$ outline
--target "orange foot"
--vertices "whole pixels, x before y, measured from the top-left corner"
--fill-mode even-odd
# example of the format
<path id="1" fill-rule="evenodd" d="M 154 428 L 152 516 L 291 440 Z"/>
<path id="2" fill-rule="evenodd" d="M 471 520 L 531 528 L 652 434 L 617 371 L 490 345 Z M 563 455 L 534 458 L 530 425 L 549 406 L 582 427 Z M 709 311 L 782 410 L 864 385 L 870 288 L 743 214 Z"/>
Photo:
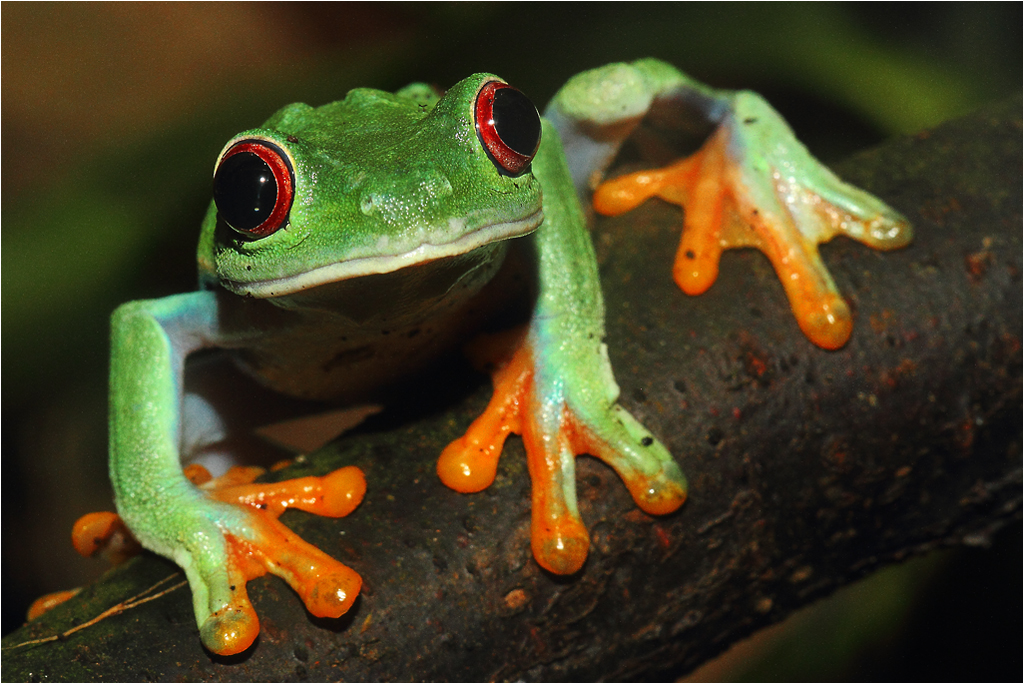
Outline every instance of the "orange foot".
<path id="1" fill-rule="evenodd" d="M 552 393 L 538 382 L 534 351 L 521 330 L 484 338 L 476 351 L 486 358 L 506 357 L 493 372 L 494 392 L 488 407 L 461 438 L 449 444 L 438 461 L 437 471 L 443 483 L 461 493 L 480 492 L 493 482 L 504 441 L 510 433 L 522 434 L 532 483 L 531 545 L 535 558 L 544 569 L 560 574 L 572 574 L 582 567 L 589 549 L 589 536 L 577 510 L 573 459 L 577 454 L 590 453 L 607 463 L 620 475 L 639 507 L 652 514 L 668 514 L 681 506 L 686 497 L 686 480 L 669 454 L 630 414 L 616 404 L 594 408 Z"/>
<path id="2" fill-rule="evenodd" d="M 233 468 L 220 478 L 212 478 L 203 466 L 192 465 L 185 469 L 186 476 L 217 503 L 212 511 L 219 514 L 217 527 L 222 527 L 223 548 L 214 541 L 203 546 L 208 557 L 225 557 L 223 568 L 213 582 L 195 568 L 206 559 L 202 557 L 186 570 L 192 589 L 204 645 L 216 654 L 230 655 L 244 651 L 252 644 L 259 632 L 258 618 L 247 596 L 246 582 L 269 572 L 282 577 L 296 590 L 311 613 L 319 617 L 339 617 L 350 609 L 361 587 L 361 579 L 357 573 L 301 539 L 277 519 L 289 507 L 328 517 L 345 517 L 360 503 L 365 493 L 366 485 L 362 471 L 354 466 L 342 468 L 322 477 L 305 477 L 274 483 L 252 483 L 264 471 L 259 468 Z M 86 556 L 106 548 L 121 535 L 130 535 L 118 516 L 112 512 L 85 515 L 76 525 L 73 542 Z"/>
<path id="3" fill-rule="evenodd" d="M 30 606 L 27 612 L 27 620 L 33 620 L 59 605 L 74 597 L 81 591 L 81 587 L 69 590 L 63 590 L 46 594 L 36 599 Z"/>
<path id="4" fill-rule="evenodd" d="M 674 277 L 681 290 L 692 295 L 703 293 L 716 279 L 722 250 L 753 246 L 767 255 L 783 285 L 799 326 L 811 341 L 827 350 L 844 346 L 852 330 L 852 314 L 818 255 L 818 245 L 842 233 L 882 251 L 907 245 L 913 236 L 907 220 L 875 197 L 841 181 L 807 152 L 776 112 L 753 94 L 737 93 L 734 112 L 695 155 L 662 169 L 640 172 L 606 182 L 596 190 L 593 200 L 596 211 L 608 215 L 623 214 L 654 195 L 685 207 L 684 229 L 674 265 Z"/>

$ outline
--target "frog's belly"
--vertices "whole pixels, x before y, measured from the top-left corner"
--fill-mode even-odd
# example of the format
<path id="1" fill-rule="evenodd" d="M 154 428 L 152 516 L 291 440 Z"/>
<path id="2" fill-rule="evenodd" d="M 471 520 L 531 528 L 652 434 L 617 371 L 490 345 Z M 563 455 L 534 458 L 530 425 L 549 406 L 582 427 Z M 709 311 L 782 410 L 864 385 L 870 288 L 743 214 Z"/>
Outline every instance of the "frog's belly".
<path id="1" fill-rule="evenodd" d="M 282 393 L 306 399 L 350 401 L 372 398 L 375 390 L 391 384 L 420 369 L 443 352 L 464 342 L 494 311 L 524 291 L 521 258 L 505 265 L 506 242 L 461 257 L 437 261 L 412 269 L 336 283 L 276 303 L 279 316 L 260 339 L 235 354 L 240 365 L 264 385 Z"/>
<path id="2" fill-rule="evenodd" d="M 319 331 L 313 335 L 282 336 L 271 343 L 235 353 L 237 362 L 261 383 L 279 392 L 304 399 L 348 401 L 373 397 L 375 390 L 385 387 L 422 368 L 444 351 L 452 348 L 480 325 L 472 312 L 460 311 L 458 315 L 395 328 L 345 328 Z"/>

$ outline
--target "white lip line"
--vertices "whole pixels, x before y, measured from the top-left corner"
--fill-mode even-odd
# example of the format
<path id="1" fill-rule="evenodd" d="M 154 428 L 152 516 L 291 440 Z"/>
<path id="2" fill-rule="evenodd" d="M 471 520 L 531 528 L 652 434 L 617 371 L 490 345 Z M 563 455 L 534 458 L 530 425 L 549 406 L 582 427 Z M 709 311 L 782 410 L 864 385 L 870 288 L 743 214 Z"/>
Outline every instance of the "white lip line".
<path id="1" fill-rule="evenodd" d="M 409 266 L 440 258 L 466 253 L 486 244 L 527 234 L 539 225 L 544 214 L 541 208 L 519 220 L 486 226 L 451 242 L 438 245 L 425 243 L 405 253 L 387 256 L 365 257 L 325 265 L 297 275 L 274 279 L 247 283 L 222 279 L 221 283 L 228 289 L 234 292 L 259 298 L 265 298 L 290 294 L 328 283 L 360 276 L 387 273 Z"/>

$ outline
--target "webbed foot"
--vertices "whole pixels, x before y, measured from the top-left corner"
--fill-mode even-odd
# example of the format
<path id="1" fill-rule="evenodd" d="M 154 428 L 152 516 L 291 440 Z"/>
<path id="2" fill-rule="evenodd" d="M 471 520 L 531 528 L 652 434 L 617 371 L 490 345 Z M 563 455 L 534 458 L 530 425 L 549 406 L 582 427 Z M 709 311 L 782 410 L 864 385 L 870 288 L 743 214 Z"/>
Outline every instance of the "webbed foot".
<path id="1" fill-rule="evenodd" d="M 577 509 L 575 478 L 575 456 L 584 453 L 594 455 L 612 467 L 620 475 L 638 506 L 650 514 L 666 514 L 678 509 L 686 499 L 687 483 L 680 469 L 664 447 L 627 412 L 616 403 L 600 401 L 606 391 L 591 392 L 587 382 L 581 383 L 582 391 L 573 392 L 563 378 L 553 376 L 537 363 L 533 347 L 520 330 L 517 334 L 489 337 L 487 356 L 498 357 L 501 346 L 515 348 L 510 357 L 498 364 L 493 374 L 494 394 L 484 413 L 474 421 L 463 437 L 451 443 L 443 452 L 436 468 L 443 483 L 462 493 L 479 492 L 493 482 L 505 438 L 512 432 L 523 436 L 532 484 L 531 546 L 536 559 L 543 568 L 559 574 L 571 574 L 583 567 L 589 548 L 589 536 Z"/>
<path id="2" fill-rule="evenodd" d="M 698 153 L 666 168 L 632 174 L 603 183 L 594 194 L 594 207 L 600 214 L 613 215 L 628 211 L 654 195 L 685 207 L 684 230 L 675 261 L 674 277 L 681 290 L 692 295 L 703 293 L 716 280 L 722 250 L 750 246 L 761 250 L 770 260 L 783 285 L 799 326 L 811 341 L 827 350 L 844 346 L 852 331 L 852 315 L 818 253 L 818 245 L 842 233 L 880 251 L 904 247 L 913 238 L 909 221 L 874 196 L 842 181 L 808 153 L 779 115 L 761 97 L 745 91 L 734 95 L 732 111 Z"/>
<path id="3" fill-rule="evenodd" d="M 263 471 L 259 468 L 233 468 L 220 478 L 212 478 L 204 468 L 192 465 L 184 473 L 196 488 L 183 481 L 173 494 L 176 507 L 159 525 L 145 525 L 138 529 L 160 529 L 160 536 L 147 535 L 140 538 L 145 546 L 173 559 L 185 570 L 193 593 L 193 602 L 203 644 L 217 655 L 231 655 L 247 650 L 259 633 L 259 621 L 246 593 L 246 583 L 269 572 L 283 578 L 299 594 L 310 613 L 319 617 L 339 617 L 348 611 L 360 591 L 361 579 L 356 572 L 300 538 L 277 519 L 287 508 L 297 508 L 322 516 L 339 517 L 347 515 L 361 502 L 367 486 L 362 471 L 352 465 L 320 477 L 305 477 L 273 483 L 253 483 Z M 87 515 L 76 526 L 76 549 L 103 549 L 109 539 L 126 530 L 124 523 L 113 513 Z"/>

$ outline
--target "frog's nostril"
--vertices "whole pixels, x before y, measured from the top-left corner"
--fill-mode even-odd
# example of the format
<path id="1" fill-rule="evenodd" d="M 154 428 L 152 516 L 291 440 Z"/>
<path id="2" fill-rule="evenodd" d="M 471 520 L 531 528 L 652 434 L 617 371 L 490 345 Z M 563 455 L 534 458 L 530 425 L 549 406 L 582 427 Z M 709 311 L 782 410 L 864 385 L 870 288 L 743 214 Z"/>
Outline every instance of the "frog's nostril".
<path id="1" fill-rule="evenodd" d="M 379 202 L 376 193 L 370 192 L 363 194 L 360 199 L 360 211 L 365 215 L 369 216 L 374 213 Z"/>

